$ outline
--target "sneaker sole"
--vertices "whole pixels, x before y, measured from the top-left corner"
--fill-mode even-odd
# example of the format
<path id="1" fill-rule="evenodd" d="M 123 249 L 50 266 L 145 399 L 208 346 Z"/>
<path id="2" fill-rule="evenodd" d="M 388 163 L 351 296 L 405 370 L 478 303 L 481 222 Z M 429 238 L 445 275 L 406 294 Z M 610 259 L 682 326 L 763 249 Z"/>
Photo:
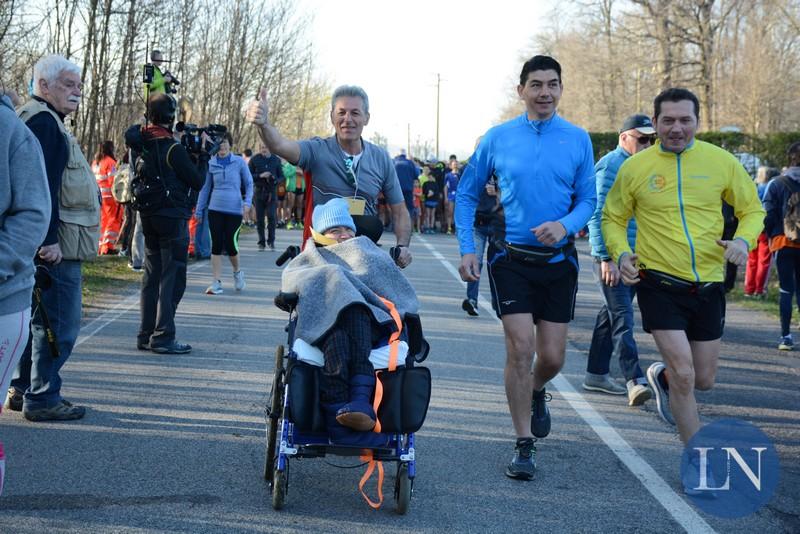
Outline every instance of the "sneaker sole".
<path id="1" fill-rule="evenodd" d="M 150 350 L 155 353 L 162 354 L 186 354 L 191 352 L 191 348 L 187 349 L 176 350 L 167 348 L 153 347 Z"/>
<path id="2" fill-rule="evenodd" d="M 639 406 L 643 405 L 646 401 L 651 399 L 653 395 L 651 389 L 647 388 L 640 391 L 641 392 L 632 398 L 629 397 L 629 406 L 633 407 L 634 406 Z"/>
<path id="3" fill-rule="evenodd" d="M 651 388 L 655 397 L 658 415 L 663 421 L 672 426 L 676 426 L 674 422 L 664 415 L 664 409 L 665 399 L 654 372 L 653 373 L 652 367 L 648 367 L 646 375 Z"/>
<path id="4" fill-rule="evenodd" d="M 357 412 L 351 412 L 336 416 L 336 421 L 343 426 L 347 427 L 360 432 L 365 432 L 370 431 L 375 427 L 376 421 L 372 419 L 366 414 Z"/>
<path id="5" fill-rule="evenodd" d="M 223 290 L 215 291 L 211 290 L 207 290 L 206 289 L 205 294 L 211 295 L 215 295 L 222 294 L 223 292 Z"/>
<path id="6" fill-rule="evenodd" d="M 542 429 L 537 429 L 532 415 L 531 422 L 531 430 L 533 435 L 537 438 L 544 438 L 548 436 L 551 430 L 551 420 L 549 417 L 547 422 L 542 424 L 547 426 Z"/>
<path id="7" fill-rule="evenodd" d="M 85 414 L 85 410 L 74 414 L 65 414 L 53 413 L 49 414 L 43 413 L 39 414 L 28 412 L 23 412 L 23 416 L 28 420 L 33 422 L 50 421 L 65 421 L 82 419 Z"/>
<path id="8" fill-rule="evenodd" d="M 778 346 L 778 350 L 785 351 L 791 351 L 793 350 L 793 346 L 785 345 L 782 344 Z"/>
<path id="9" fill-rule="evenodd" d="M 625 395 L 627 390 L 612 390 L 606 389 L 600 386 L 594 386 L 583 383 L 582 385 L 583 389 L 590 391 L 600 392 L 613 395 Z"/>
<path id="10" fill-rule="evenodd" d="M 507 467 L 505 473 L 506 476 L 513 479 L 530 481 L 534 478 L 534 474 L 519 472 L 512 471 L 509 467 Z"/>

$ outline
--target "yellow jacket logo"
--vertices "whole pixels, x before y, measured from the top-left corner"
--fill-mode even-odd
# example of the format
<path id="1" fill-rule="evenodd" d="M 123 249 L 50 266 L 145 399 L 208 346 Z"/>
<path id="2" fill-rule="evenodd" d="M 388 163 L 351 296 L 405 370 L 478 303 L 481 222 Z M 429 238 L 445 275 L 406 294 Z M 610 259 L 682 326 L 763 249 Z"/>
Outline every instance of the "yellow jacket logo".
<path id="1" fill-rule="evenodd" d="M 649 187 L 651 191 L 655 192 L 659 192 L 663 191 L 666 185 L 666 179 L 663 175 L 654 174 L 649 177 Z"/>

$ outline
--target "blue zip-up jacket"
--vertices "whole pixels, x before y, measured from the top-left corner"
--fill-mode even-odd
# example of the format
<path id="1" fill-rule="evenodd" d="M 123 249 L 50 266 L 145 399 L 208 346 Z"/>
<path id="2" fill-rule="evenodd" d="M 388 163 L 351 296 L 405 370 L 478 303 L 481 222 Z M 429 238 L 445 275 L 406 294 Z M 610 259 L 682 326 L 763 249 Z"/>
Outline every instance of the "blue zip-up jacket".
<path id="1" fill-rule="evenodd" d="M 592 256 L 600 260 L 609 260 L 610 256 L 606 248 L 601 229 L 602 212 L 606 197 L 615 180 L 620 166 L 631 155 L 619 145 L 618 147 L 601 158 L 595 166 L 595 176 L 597 203 L 595 211 L 588 223 L 589 235 Z M 632 250 L 635 250 L 636 230 L 635 219 L 630 220 L 627 230 L 628 241 Z"/>
<path id="2" fill-rule="evenodd" d="M 210 160 L 205 184 L 200 192 L 196 209 L 197 213 L 203 213 L 207 208 L 214 211 L 230 214 L 242 214 L 243 206 L 248 208 L 252 205 L 253 187 L 253 178 L 243 157 L 233 154 L 229 154 L 227 163 L 216 156 Z"/>
<path id="3" fill-rule="evenodd" d="M 457 193 L 455 215 L 461 254 L 474 253 L 473 226 L 475 211 L 481 193 L 492 174 L 497 176 L 505 219 L 503 227 L 504 233 L 494 238 L 514 244 L 543 246 L 530 230 L 547 221 L 561 222 L 567 230 L 566 237 L 554 246 L 559 247 L 571 240 L 573 235 L 583 228 L 595 210 L 596 200 L 592 146 L 588 133 L 556 115 L 545 121 L 530 121 L 525 112 L 518 117 L 491 129 L 485 134 L 462 174 Z"/>

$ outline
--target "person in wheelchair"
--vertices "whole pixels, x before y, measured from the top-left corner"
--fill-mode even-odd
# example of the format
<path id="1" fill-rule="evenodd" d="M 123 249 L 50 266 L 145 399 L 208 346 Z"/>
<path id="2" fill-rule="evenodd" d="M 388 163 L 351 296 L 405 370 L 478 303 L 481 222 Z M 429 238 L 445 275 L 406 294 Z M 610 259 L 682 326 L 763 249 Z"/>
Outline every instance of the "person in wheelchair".
<path id="1" fill-rule="evenodd" d="M 376 384 L 375 367 L 370 359 L 385 351 L 389 337 L 398 327 L 390 312 L 392 305 L 401 319 L 409 315 L 416 317 L 418 302 L 413 288 L 389 255 L 366 236 L 355 237 L 356 227 L 345 199 L 336 198 L 314 208 L 312 219 L 312 234 L 303 251 L 288 264 L 283 273 L 281 292 L 297 294 L 297 318 L 294 349 L 300 359 L 310 352 L 322 353 L 323 365 L 320 383 L 320 397 L 330 439 L 333 443 L 367 445 L 386 441 L 386 437 L 376 432 L 364 435 L 375 428 L 377 419 L 371 400 Z M 409 346 L 404 342 L 400 342 L 398 361 L 403 362 Z"/>

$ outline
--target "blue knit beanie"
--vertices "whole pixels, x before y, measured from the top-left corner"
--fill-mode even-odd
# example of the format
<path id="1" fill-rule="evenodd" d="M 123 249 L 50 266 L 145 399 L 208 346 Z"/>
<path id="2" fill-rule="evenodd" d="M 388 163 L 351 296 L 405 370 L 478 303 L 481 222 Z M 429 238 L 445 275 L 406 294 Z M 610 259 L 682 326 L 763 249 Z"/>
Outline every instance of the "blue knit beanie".
<path id="1" fill-rule="evenodd" d="M 341 226 L 349 228 L 356 232 L 355 224 L 350 214 L 347 201 L 343 198 L 333 198 L 326 203 L 315 206 L 312 216 L 312 228 L 318 233 L 323 234 L 329 229 L 334 227 Z"/>

